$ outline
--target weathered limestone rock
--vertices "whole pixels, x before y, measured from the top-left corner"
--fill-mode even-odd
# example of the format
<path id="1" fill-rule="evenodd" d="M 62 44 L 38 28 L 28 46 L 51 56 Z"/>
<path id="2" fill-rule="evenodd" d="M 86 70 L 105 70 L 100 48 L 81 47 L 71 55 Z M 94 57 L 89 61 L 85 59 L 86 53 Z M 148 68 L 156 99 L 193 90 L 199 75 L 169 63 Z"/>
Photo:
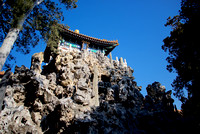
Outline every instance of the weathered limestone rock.
<path id="1" fill-rule="evenodd" d="M 124 66 L 123 59 L 124 58 L 120 57 L 119 64 L 122 66 Z"/>
<path id="2" fill-rule="evenodd" d="M 0 82 L 0 112 L 2 109 L 3 99 L 4 99 L 6 91 L 7 88 L 6 88 L 8 85 L 8 81 L 9 77 L 13 74 L 12 73 L 10 70 L 10 69 L 6 71 L 5 74 Z"/>
<path id="3" fill-rule="evenodd" d="M 41 117 L 40 112 L 32 112 L 31 115 L 33 121 L 39 126 L 41 122 L 42 116 Z"/>
<path id="4" fill-rule="evenodd" d="M 98 74 L 99 74 L 97 66 L 95 64 L 94 68 L 93 81 L 93 86 L 92 95 L 94 96 L 92 100 L 91 101 L 91 106 L 93 106 L 93 105 L 97 107 L 98 105 L 99 107 L 99 101 L 98 86 Z"/>
<path id="5" fill-rule="evenodd" d="M 80 52 L 73 50 L 67 52 L 59 51 L 58 56 L 54 59 L 52 59 L 42 72 L 40 68 L 42 60 L 42 53 L 34 54 L 32 61 L 31 70 L 30 70 L 24 66 L 15 68 L 15 72 L 13 75 L 10 71 L 0 85 L 3 86 L 5 92 L 5 96 L 2 102 L 2 110 L 0 113 L 0 133 L 31 133 L 35 134 L 46 133 L 126 133 L 153 133 L 155 129 L 147 129 L 151 126 L 153 126 L 151 122 L 156 125 L 162 122 L 166 122 L 154 133 L 164 133 L 163 130 L 168 130 L 169 132 L 177 132 L 171 129 L 176 126 L 170 124 L 171 119 L 168 113 L 173 113 L 173 99 L 171 99 L 171 91 L 166 92 L 164 87 L 159 83 L 154 83 L 148 86 L 147 89 L 148 95 L 145 97 L 140 93 L 141 89 L 134 80 L 133 75 L 132 77 L 133 69 L 122 64 L 123 60 L 121 57 L 119 63 L 118 59 L 112 63 L 112 61 L 101 53 L 93 53 L 85 51 Z M 156 121 L 153 120 L 155 116 Z"/>
<path id="6" fill-rule="evenodd" d="M 67 79 L 68 80 L 65 80 L 61 81 L 61 85 L 65 87 L 70 86 L 74 85 L 73 84 L 73 82 L 72 81 Z"/>
<path id="7" fill-rule="evenodd" d="M 31 61 L 31 65 L 30 69 L 34 71 L 36 73 L 41 73 L 42 69 L 41 71 L 41 65 L 44 59 L 44 53 L 42 52 L 38 53 L 36 53 L 32 56 Z"/>
<path id="8" fill-rule="evenodd" d="M 148 94 L 145 98 L 145 104 L 146 108 L 155 109 L 159 110 L 159 109 L 163 110 L 168 109 L 173 110 L 174 108 L 173 104 L 174 100 L 171 97 L 171 95 L 172 91 L 170 90 L 166 92 L 164 91 L 166 90 L 164 86 L 160 86 L 162 85 L 158 82 L 154 82 L 152 85 L 148 85 L 146 89 Z"/>
<path id="9" fill-rule="evenodd" d="M 119 60 L 117 56 L 116 59 L 115 63 L 118 65 L 119 65 Z"/>
<path id="10" fill-rule="evenodd" d="M 124 61 L 124 67 L 127 67 L 127 62 L 125 58 Z"/>
<path id="11" fill-rule="evenodd" d="M 109 53 L 110 59 L 111 67 L 113 67 L 113 62 L 112 57 L 112 53 L 111 52 Z"/>

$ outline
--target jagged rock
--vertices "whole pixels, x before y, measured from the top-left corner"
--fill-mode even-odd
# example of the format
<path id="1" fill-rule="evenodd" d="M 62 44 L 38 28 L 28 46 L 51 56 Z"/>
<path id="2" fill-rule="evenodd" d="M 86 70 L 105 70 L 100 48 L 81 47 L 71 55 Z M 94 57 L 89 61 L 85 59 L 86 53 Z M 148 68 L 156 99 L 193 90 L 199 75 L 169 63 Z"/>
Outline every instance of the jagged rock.
<path id="1" fill-rule="evenodd" d="M 42 52 L 38 53 L 36 53 L 32 56 L 31 61 L 31 65 L 30 69 L 34 71 L 36 73 L 41 73 L 42 72 L 41 67 L 41 65 L 44 59 L 44 53 Z"/>
<path id="2" fill-rule="evenodd" d="M 5 74 L 0 82 L 0 112 L 2 109 L 3 99 L 4 99 L 7 87 L 9 83 L 9 79 L 12 74 L 11 69 L 8 69 L 5 73 Z M 11 94 L 14 92 L 9 93 Z"/>
<path id="3" fill-rule="evenodd" d="M 173 104 L 174 100 L 171 97 L 171 92 L 172 94 L 171 90 L 170 90 L 166 92 L 165 92 L 166 90 L 164 86 L 160 86 L 162 85 L 158 82 L 154 82 L 152 85 L 148 85 L 146 89 L 148 94 L 145 98 L 145 106 L 150 109 L 153 110 L 157 110 L 162 109 L 160 110 L 170 109 L 172 112 L 174 108 Z"/>
<path id="4" fill-rule="evenodd" d="M 32 112 L 31 115 L 32 120 L 39 126 L 41 122 L 42 116 L 41 117 L 40 112 Z"/>
<path id="5" fill-rule="evenodd" d="M 91 106 L 93 105 L 97 107 L 98 105 L 99 107 L 99 101 L 98 86 L 98 76 L 99 74 L 98 69 L 96 65 L 94 65 L 93 80 L 93 87 L 92 92 L 93 100 L 90 102 L 92 103 Z"/>
<path id="6" fill-rule="evenodd" d="M 65 87 L 70 86 L 74 85 L 73 84 L 73 81 L 72 81 L 68 79 L 61 81 L 61 85 Z"/>
<path id="7" fill-rule="evenodd" d="M 84 133 L 145 133 L 154 132 L 146 126 L 153 126 L 150 122 L 153 117 L 165 121 L 165 115 L 168 115 L 167 113 L 173 113 L 173 99 L 171 99 L 171 91 L 166 92 L 164 87 L 157 83 L 150 84 L 147 88 L 148 95 L 144 98 L 140 92 L 142 87 L 138 87 L 132 75 L 133 71 L 130 67 L 120 65 L 123 61 L 121 57 L 120 61 L 114 61 L 109 59 L 101 53 L 92 53 L 85 51 L 80 52 L 74 51 L 59 51 L 56 58 L 50 60 L 48 66 L 47 64 L 41 74 L 40 66 L 42 60 L 41 53 L 33 55 L 31 70 L 24 66 L 15 68 L 14 74 L 10 73 L 5 78 L 0 85 L 4 88 L 5 94 L 2 110 L 0 114 L 0 133 Z M 161 127 L 163 130 L 158 131 L 163 133 L 165 128 Z M 159 114 L 164 111 L 164 115 Z M 170 122 L 168 119 L 166 122 Z"/>

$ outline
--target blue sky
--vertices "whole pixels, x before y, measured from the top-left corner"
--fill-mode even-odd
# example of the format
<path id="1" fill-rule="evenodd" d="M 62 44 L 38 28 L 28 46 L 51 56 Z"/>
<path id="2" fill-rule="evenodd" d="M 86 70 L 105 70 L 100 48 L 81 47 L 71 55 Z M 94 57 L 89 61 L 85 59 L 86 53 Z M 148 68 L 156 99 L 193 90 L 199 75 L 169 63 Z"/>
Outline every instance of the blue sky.
<path id="1" fill-rule="evenodd" d="M 160 48 L 163 44 L 163 39 L 167 37 L 170 33 L 170 27 L 165 27 L 164 25 L 168 17 L 177 15 L 180 8 L 180 0 L 78 0 L 78 8 L 64 12 L 65 20 L 61 23 L 67 24 L 71 30 L 79 29 L 80 33 L 94 37 L 102 39 L 115 40 L 119 40 L 119 46 L 115 48 L 112 54 L 114 60 L 116 56 L 126 58 L 128 65 L 134 69 L 133 75 L 138 86 L 142 86 L 142 94 L 146 96 L 146 88 L 148 84 L 151 84 L 156 81 L 160 82 L 168 90 L 172 89 L 171 84 L 175 78 L 177 74 L 169 73 L 166 69 L 167 62 L 165 60 L 168 55 Z M 42 51 L 46 48 L 42 42 L 32 51 L 30 55 L 18 55 L 17 65 L 25 64 L 25 66 L 30 67 L 31 56 L 33 53 Z M 175 103 L 179 109 L 181 104 L 178 100 L 173 97 L 175 99 Z"/>

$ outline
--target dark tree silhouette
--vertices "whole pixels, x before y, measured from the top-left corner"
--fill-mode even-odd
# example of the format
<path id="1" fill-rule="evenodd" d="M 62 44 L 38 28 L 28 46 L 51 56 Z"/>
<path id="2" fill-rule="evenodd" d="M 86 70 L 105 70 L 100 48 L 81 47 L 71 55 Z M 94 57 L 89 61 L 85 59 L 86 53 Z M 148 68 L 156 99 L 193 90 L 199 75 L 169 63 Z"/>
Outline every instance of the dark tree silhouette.
<path id="1" fill-rule="evenodd" d="M 185 88 L 188 92 L 188 98 L 192 98 L 190 97 L 197 95 L 196 92 L 199 92 L 198 88 L 199 88 L 198 84 L 199 85 L 200 63 L 200 48 L 199 44 L 200 42 L 199 38 L 200 24 L 200 19 L 199 21 L 200 13 L 200 1 L 196 0 L 182 0 L 181 6 L 180 15 L 169 18 L 167 23 L 166 26 L 171 26 L 173 30 L 171 31 L 170 36 L 164 39 L 164 44 L 162 47 L 163 50 L 168 52 L 170 56 L 166 57 L 169 64 L 167 68 L 170 72 L 174 71 L 178 74 L 177 78 L 174 80 L 173 85 L 175 92 L 176 90 L 175 94 L 180 100 L 183 96 L 183 89 Z"/>
<path id="2" fill-rule="evenodd" d="M 195 127 L 199 129 L 199 125 L 198 127 L 200 117 L 199 112 L 200 114 L 200 42 L 199 38 L 200 38 L 199 34 L 200 28 L 200 0 L 182 0 L 181 5 L 181 10 L 179 11 L 179 15 L 173 17 L 168 19 L 166 26 L 171 26 L 173 30 L 171 31 L 170 36 L 164 39 L 164 44 L 162 47 L 163 50 L 169 53 L 167 60 L 169 64 L 166 68 L 171 72 L 176 72 L 178 75 L 174 81 L 172 85 L 175 92 L 176 97 L 178 97 L 183 103 L 182 107 L 184 115 L 185 116 L 193 118 L 191 122 Z M 184 96 L 184 92 L 188 92 L 188 96 Z"/>

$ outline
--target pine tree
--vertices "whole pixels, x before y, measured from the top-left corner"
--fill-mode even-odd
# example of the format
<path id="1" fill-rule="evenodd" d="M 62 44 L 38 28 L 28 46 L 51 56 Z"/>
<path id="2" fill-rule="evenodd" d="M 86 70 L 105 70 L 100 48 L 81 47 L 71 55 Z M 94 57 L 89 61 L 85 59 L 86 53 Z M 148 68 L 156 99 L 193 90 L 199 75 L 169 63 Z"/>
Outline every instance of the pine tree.
<path id="1" fill-rule="evenodd" d="M 0 48 L 0 70 L 1 70 L 12 48 L 15 47 L 18 52 L 23 52 L 21 53 L 26 54 L 30 52 L 31 47 L 33 47 L 37 45 L 39 41 L 39 39 L 44 39 L 47 43 L 50 36 L 49 35 L 51 32 L 51 26 L 55 24 L 60 23 L 60 21 L 64 19 L 60 5 L 61 4 L 63 4 L 66 8 L 67 9 L 72 8 L 76 8 L 76 4 L 77 0 L 59 0 L 59 2 L 55 2 L 52 0 L 1 0 L 0 3 L 0 22 L 1 20 L 0 27 L 0 42 L 3 42 Z"/>

